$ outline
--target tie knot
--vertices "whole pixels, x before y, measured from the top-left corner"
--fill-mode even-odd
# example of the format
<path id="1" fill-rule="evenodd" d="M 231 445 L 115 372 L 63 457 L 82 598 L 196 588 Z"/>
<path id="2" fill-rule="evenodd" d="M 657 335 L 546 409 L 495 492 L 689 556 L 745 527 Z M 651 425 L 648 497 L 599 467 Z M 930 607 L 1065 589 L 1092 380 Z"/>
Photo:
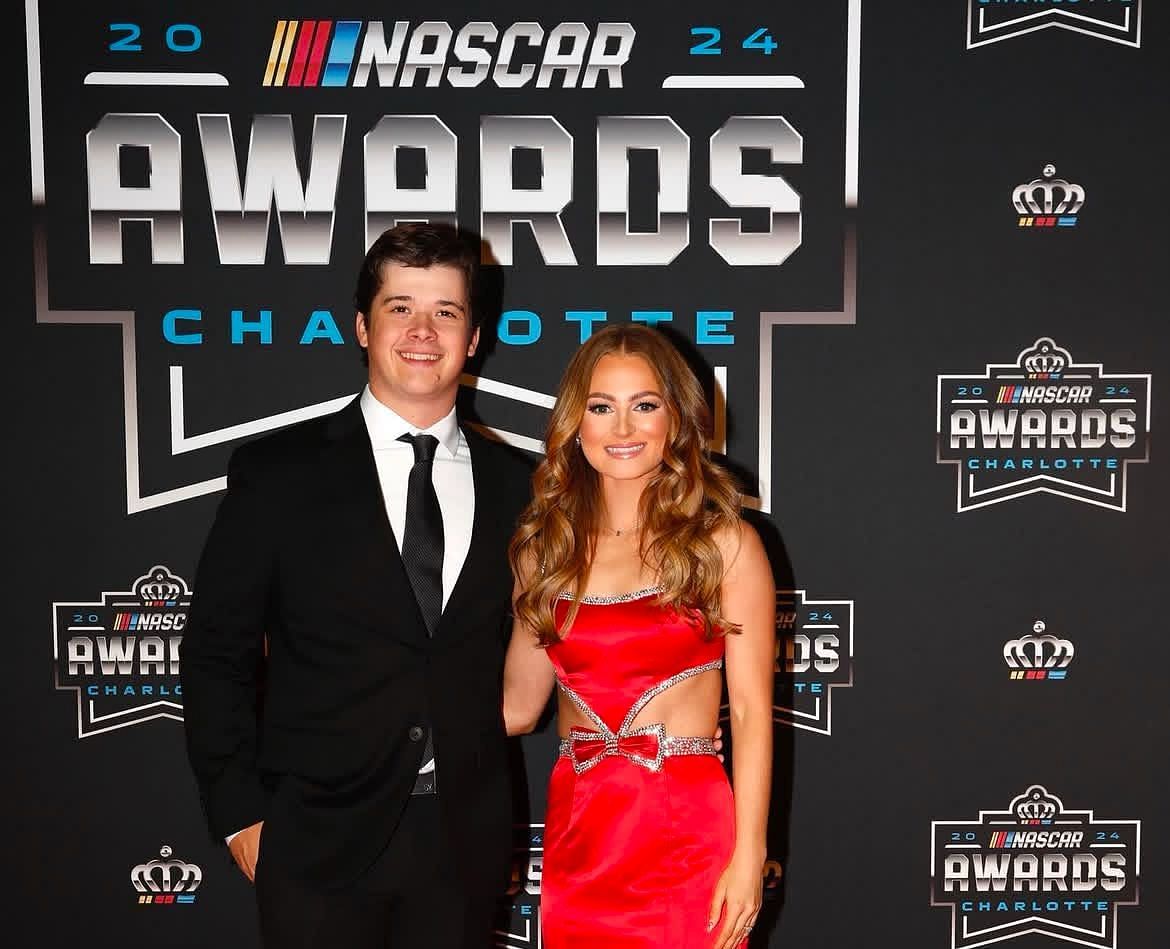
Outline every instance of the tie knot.
<path id="1" fill-rule="evenodd" d="M 413 435 L 406 433 L 399 437 L 398 440 L 412 445 L 414 452 L 415 463 L 432 461 L 439 441 L 435 436 L 424 433 Z"/>

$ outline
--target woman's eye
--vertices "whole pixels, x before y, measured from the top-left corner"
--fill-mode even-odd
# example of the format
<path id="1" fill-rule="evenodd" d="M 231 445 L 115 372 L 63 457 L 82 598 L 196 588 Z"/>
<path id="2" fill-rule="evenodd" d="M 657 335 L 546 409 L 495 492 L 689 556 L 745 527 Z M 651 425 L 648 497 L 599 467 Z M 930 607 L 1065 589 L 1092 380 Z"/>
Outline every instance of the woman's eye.
<path id="1" fill-rule="evenodd" d="M 652 402 L 645 401 L 639 403 L 635 406 L 636 410 L 643 412 L 650 412 L 660 408 L 659 404 Z"/>
<path id="2" fill-rule="evenodd" d="M 610 409 L 609 405 L 602 403 L 588 405 L 586 410 L 594 414 L 606 414 Z"/>

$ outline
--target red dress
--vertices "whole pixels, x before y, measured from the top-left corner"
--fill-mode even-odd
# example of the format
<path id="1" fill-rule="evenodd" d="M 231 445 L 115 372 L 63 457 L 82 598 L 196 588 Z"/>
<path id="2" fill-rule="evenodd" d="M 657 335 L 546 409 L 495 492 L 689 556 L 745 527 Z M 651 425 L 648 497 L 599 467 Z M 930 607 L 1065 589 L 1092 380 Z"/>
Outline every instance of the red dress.
<path id="1" fill-rule="evenodd" d="M 711 946 L 723 920 L 708 934 L 706 926 L 714 886 L 733 854 L 735 832 L 732 792 L 709 737 L 668 736 L 661 723 L 631 728 L 634 718 L 651 699 L 686 678 L 722 666 L 723 638 L 705 640 L 695 620 L 658 603 L 657 588 L 611 597 L 584 597 L 568 638 L 547 649 L 561 689 L 592 724 L 592 729 L 574 728 L 564 740 L 549 783 L 541 890 L 542 923 L 545 949 L 706 949 Z M 557 619 L 564 618 L 568 603 L 558 602 Z"/>

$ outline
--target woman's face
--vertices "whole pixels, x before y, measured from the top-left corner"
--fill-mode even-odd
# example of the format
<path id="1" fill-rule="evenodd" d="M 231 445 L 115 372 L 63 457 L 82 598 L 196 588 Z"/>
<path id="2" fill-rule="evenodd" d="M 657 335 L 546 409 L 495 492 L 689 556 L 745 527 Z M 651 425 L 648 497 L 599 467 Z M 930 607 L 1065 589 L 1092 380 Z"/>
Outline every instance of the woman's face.
<path id="1" fill-rule="evenodd" d="M 605 355 L 597 362 L 591 377 L 585 410 L 579 426 L 580 445 L 589 464 L 601 475 L 619 480 L 648 479 L 660 466 L 670 426 L 670 417 L 662 387 L 647 361 L 640 356 L 615 353 Z"/>

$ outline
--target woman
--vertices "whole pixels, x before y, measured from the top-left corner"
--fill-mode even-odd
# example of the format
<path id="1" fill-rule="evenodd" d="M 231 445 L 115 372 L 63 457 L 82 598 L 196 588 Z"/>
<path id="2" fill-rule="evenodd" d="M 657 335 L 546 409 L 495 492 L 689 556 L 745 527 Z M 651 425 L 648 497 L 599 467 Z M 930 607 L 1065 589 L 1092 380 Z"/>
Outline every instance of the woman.
<path id="1" fill-rule="evenodd" d="M 542 876 L 542 918 L 547 949 L 692 949 L 733 949 L 744 944 L 760 907 L 771 765 L 775 593 L 769 564 L 756 532 L 740 518 L 740 495 L 709 454 L 710 416 L 697 378 L 663 334 L 642 324 L 609 325 L 582 345 L 566 369 L 546 434 L 546 455 L 533 477 L 534 497 L 524 513 L 509 551 L 515 578 L 513 633 L 506 661 L 504 715 L 509 734 L 532 730 L 556 684 L 561 751 L 549 783 Z M 718 721 L 724 662 L 734 749 L 734 799 L 710 738 Z"/>

